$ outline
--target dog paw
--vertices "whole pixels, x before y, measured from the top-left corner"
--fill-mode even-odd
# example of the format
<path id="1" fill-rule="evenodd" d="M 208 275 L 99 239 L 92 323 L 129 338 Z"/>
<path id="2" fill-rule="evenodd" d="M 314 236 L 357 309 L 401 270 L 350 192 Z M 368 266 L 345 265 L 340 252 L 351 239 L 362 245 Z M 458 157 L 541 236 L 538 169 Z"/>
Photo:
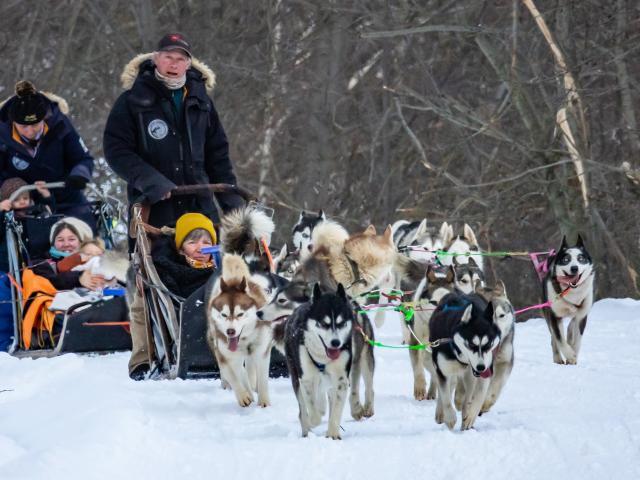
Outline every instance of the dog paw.
<path id="1" fill-rule="evenodd" d="M 356 404 L 351 406 L 351 415 L 353 419 L 358 421 L 362 419 L 365 415 L 365 410 L 363 406 L 359 403 Z"/>
<path id="2" fill-rule="evenodd" d="M 566 365 L 577 365 L 577 358 L 574 354 L 573 356 L 569 356 L 566 361 Z"/>
<path id="3" fill-rule="evenodd" d="M 429 400 L 435 400 L 437 397 L 437 389 L 434 383 L 432 382 L 427 392 L 426 399 Z"/>
<path id="4" fill-rule="evenodd" d="M 453 430 L 455 426 L 457 420 L 455 412 L 452 409 L 451 411 L 446 414 L 445 413 L 444 422 L 449 430 Z"/>
<path id="5" fill-rule="evenodd" d="M 241 407 L 248 407 L 253 401 L 253 395 L 248 391 L 243 391 L 245 392 L 240 392 L 238 393 L 237 398 L 238 402 Z"/>
<path id="6" fill-rule="evenodd" d="M 461 429 L 462 431 L 471 429 L 473 427 L 478 415 L 473 415 L 469 414 L 463 415 Z"/>
<path id="7" fill-rule="evenodd" d="M 264 400 L 266 399 L 260 400 L 259 398 L 258 402 L 258 406 L 259 406 L 263 408 L 269 407 L 271 405 L 269 399 Z"/>
<path id="8" fill-rule="evenodd" d="M 342 440 L 341 436 L 340 436 L 339 432 L 335 431 L 332 431 L 334 432 L 328 430 L 326 436 L 326 438 L 329 438 L 333 440 Z"/>
<path id="9" fill-rule="evenodd" d="M 554 356 L 553 362 L 557 364 L 564 365 L 565 363 L 563 359 L 561 358 L 555 358 Z"/>
<path id="10" fill-rule="evenodd" d="M 364 409 L 363 410 L 363 415 L 365 418 L 369 418 L 373 416 L 374 414 L 374 410 L 373 405 L 365 405 Z"/>
<path id="11" fill-rule="evenodd" d="M 426 400 L 427 398 L 427 392 L 424 384 L 419 386 L 418 385 L 414 386 L 414 396 L 415 400 L 419 401 Z"/>
<path id="12" fill-rule="evenodd" d="M 225 390 L 230 390 L 232 389 L 230 384 L 224 379 L 221 379 L 221 385 L 224 391 Z"/>

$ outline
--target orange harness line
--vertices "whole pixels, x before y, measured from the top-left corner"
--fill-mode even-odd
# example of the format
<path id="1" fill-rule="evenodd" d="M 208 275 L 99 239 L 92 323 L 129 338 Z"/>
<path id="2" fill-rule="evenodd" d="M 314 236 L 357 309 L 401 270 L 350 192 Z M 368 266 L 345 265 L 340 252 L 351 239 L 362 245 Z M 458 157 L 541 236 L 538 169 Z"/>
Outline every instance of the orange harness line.
<path id="1" fill-rule="evenodd" d="M 275 272 L 275 267 L 272 255 L 269 248 L 265 237 L 261 237 L 260 241 L 269 261 L 270 269 L 274 274 Z"/>

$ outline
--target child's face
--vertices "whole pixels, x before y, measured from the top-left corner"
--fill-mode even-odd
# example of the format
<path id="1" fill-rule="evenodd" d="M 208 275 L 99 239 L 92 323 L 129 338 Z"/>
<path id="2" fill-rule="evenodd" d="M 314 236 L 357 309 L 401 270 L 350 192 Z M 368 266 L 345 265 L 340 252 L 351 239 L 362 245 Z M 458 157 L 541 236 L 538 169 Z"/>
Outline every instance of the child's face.
<path id="1" fill-rule="evenodd" d="M 31 198 L 29 192 L 25 192 L 18 196 L 12 203 L 12 209 L 16 210 L 17 209 L 23 209 L 29 207 L 31 204 Z"/>
<path id="2" fill-rule="evenodd" d="M 87 244 L 80 249 L 81 259 L 85 261 L 95 256 L 101 256 L 104 252 L 100 247 L 94 244 Z"/>

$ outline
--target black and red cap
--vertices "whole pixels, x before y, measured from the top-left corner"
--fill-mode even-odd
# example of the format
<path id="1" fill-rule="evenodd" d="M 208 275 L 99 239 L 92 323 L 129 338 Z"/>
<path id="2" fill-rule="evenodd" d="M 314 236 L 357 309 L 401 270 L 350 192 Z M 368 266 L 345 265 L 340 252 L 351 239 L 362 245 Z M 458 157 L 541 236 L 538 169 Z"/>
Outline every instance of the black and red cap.
<path id="1" fill-rule="evenodd" d="M 158 51 L 169 51 L 177 49 L 183 50 L 190 58 L 192 56 L 191 51 L 191 45 L 185 38 L 182 34 L 178 33 L 169 33 L 162 37 L 158 45 Z"/>

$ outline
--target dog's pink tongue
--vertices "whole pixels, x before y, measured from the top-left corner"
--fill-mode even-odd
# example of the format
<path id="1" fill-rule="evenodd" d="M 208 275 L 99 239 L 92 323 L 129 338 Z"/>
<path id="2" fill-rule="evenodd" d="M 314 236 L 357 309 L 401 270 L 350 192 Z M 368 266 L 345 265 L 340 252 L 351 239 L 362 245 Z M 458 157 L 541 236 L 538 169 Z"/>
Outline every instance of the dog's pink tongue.
<path id="1" fill-rule="evenodd" d="M 342 350 L 338 349 L 327 348 L 326 350 L 327 356 L 332 360 L 336 360 L 340 355 L 341 351 Z"/>
<path id="2" fill-rule="evenodd" d="M 230 351 L 234 352 L 237 350 L 240 336 L 239 335 L 234 337 L 228 338 L 228 347 Z"/>
<path id="3" fill-rule="evenodd" d="M 578 281 L 580 277 L 579 275 L 574 275 L 576 276 L 566 276 L 558 277 L 558 281 L 561 283 L 566 284 L 576 284 Z"/>
<path id="4" fill-rule="evenodd" d="M 480 373 L 480 377 L 483 378 L 490 378 L 492 375 L 492 368 L 489 368 Z"/>

